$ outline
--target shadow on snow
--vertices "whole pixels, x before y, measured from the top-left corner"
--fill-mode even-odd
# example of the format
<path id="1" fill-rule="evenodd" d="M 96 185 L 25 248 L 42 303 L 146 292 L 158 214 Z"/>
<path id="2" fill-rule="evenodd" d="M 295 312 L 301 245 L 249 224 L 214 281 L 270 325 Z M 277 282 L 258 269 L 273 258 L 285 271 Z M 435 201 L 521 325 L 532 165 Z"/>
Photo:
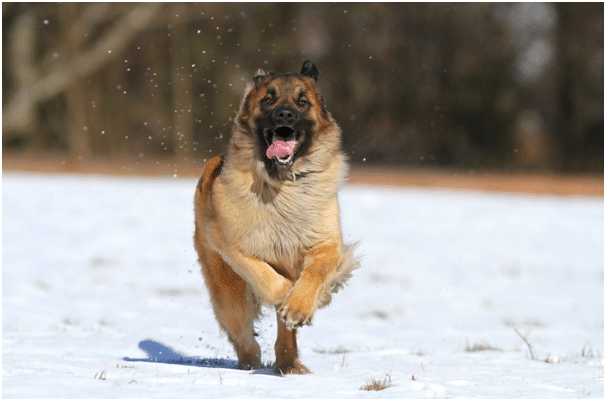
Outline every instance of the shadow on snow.
<path id="1" fill-rule="evenodd" d="M 195 356 L 188 356 L 176 351 L 170 347 L 156 341 L 149 339 L 139 342 L 138 347 L 147 354 L 147 358 L 134 358 L 124 357 L 123 360 L 129 362 L 143 362 L 158 363 L 211 368 L 220 368 L 236 370 L 241 370 L 238 365 L 238 362 L 229 359 L 217 358 L 206 358 L 202 359 Z M 251 374 L 261 374 L 277 376 L 283 376 L 279 373 L 276 373 L 272 367 L 263 367 L 263 368 L 252 370 Z"/>

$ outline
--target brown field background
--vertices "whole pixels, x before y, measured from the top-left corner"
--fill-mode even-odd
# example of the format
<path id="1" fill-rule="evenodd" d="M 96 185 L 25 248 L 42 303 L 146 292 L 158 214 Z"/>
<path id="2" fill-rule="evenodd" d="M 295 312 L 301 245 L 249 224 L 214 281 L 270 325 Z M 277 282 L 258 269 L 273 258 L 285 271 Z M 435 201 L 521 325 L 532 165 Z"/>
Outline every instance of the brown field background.
<path id="1" fill-rule="evenodd" d="M 353 165 L 350 171 L 348 184 L 360 185 L 437 188 L 478 191 L 576 196 L 604 196 L 604 175 L 540 173 L 512 173 L 463 170 L 423 169 Z M 173 159 L 142 160 L 107 158 L 90 158 L 82 159 L 63 155 L 41 154 L 28 154 L 4 152 L 2 156 L 2 171 L 62 174 L 75 173 L 79 174 L 124 176 L 197 178 L 201 175 L 205 164 L 205 160 L 195 159 L 184 160 L 177 162 Z"/>

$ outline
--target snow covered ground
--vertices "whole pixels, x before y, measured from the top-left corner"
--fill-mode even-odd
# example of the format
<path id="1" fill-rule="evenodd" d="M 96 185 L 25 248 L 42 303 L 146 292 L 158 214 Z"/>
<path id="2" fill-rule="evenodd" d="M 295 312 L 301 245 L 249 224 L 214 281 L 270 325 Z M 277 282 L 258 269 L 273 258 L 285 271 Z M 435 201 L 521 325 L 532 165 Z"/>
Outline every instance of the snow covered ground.
<path id="1" fill-rule="evenodd" d="M 290 398 L 480 398 L 604 398 L 604 198 L 509 195 L 418 189 L 388 189 L 346 186 L 340 194 L 345 241 L 362 240 L 363 265 L 344 290 L 334 296 L 332 305 L 317 312 L 312 326 L 299 330 L 300 359 L 313 371 L 313 375 L 277 377 L 268 369 L 253 372 L 236 370 L 234 352 L 214 320 L 192 245 L 194 180 L 3 174 L 2 190 L 2 395 L 6 398 Z M 273 311 L 267 310 L 257 329 L 265 363 L 272 364 L 276 325 Z M 365 391 L 360 388 L 373 379 L 391 385 L 382 391 Z M 534 360 L 522 335 L 532 347 Z"/>

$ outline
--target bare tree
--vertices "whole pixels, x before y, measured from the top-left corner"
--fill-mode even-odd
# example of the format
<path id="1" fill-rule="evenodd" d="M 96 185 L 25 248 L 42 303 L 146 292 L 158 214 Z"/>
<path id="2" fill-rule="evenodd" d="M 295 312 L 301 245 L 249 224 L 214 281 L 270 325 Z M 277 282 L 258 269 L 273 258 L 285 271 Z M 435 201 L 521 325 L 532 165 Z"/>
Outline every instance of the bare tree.
<path id="1" fill-rule="evenodd" d="M 2 122 L 3 126 L 3 136 L 31 130 L 37 120 L 35 116 L 37 105 L 61 93 L 94 73 L 120 54 L 135 36 L 149 25 L 162 6 L 155 3 L 135 7 L 117 22 L 116 26 L 93 44 L 89 50 L 79 51 L 84 36 L 83 31 L 88 26 L 104 18 L 105 12 L 97 13 L 91 12 L 93 8 L 98 9 L 99 5 L 89 5 L 78 20 L 73 21 L 76 4 L 67 5 L 68 17 L 61 22 L 68 25 L 66 38 L 69 42 L 66 48 L 74 50 L 69 61 L 54 68 L 50 71 L 44 71 L 36 65 L 34 52 L 36 37 L 36 27 L 32 12 L 26 13 L 15 22 L 11 36 L 11 47 L 17 54 L 12 65 L 16 78 L 14 95 L 3 108 Z M 79 129 L 77 123 L 71 122 L 69 138 L 70 150 L 83 149 L 86 154 L 89 148 L 85 138 L 74 133 Z M 82 93 L 77 88 L 68 94 L 68 101 L 72 106 L 72 112 L 77 115 L 83 111 L 76 106 L 82 102 Z"/>

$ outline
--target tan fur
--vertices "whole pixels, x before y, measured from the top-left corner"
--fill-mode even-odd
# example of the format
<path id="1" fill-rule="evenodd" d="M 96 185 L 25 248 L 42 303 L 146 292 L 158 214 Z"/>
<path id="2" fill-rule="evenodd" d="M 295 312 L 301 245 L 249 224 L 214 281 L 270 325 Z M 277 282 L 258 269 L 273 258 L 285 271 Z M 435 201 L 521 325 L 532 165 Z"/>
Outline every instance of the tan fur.
<path id="1" fill-rule="evenodd" d="M 312 78 L 300 76 L 268 76 L 262 75 L 256 85 L 249 83 L 234 127 L 226 155 L 216 157 L 208 162 L 195 194 L 195 244 L 216 317 L 235 349 L 241 367 L 254 368 L 261 366 L 259 346 L 254 338 L 253 323 L 258 316 L 261 304 L 275 305 L 278 317 L 278 337 L 276 343 L 276 370 L 285 373 L 306 373 L 310 372 L 298 359 L 295 328 L 310 324 L 316 309 L 330 303 L 331 293 L 339 290 L 359 263 L 353 256 L 353 248 L 342 244 L 337 191 L 347 171 L 346 161 L 340 150 L 340 130 L 329 114 L 323 115 L 320 95 Z M 259 114 L 258 106 L 270 86 L 279 91 L 280 102 L 293 102 L 294 94 L 303 90 L 311 105 L 306 117 L 313 119 L 315 136 L 309 151 L 295 160 L 289 172 L 277 178 L 269 175 L 262 160 L 259 141 L 255 134 L 254 119 Z"/>

